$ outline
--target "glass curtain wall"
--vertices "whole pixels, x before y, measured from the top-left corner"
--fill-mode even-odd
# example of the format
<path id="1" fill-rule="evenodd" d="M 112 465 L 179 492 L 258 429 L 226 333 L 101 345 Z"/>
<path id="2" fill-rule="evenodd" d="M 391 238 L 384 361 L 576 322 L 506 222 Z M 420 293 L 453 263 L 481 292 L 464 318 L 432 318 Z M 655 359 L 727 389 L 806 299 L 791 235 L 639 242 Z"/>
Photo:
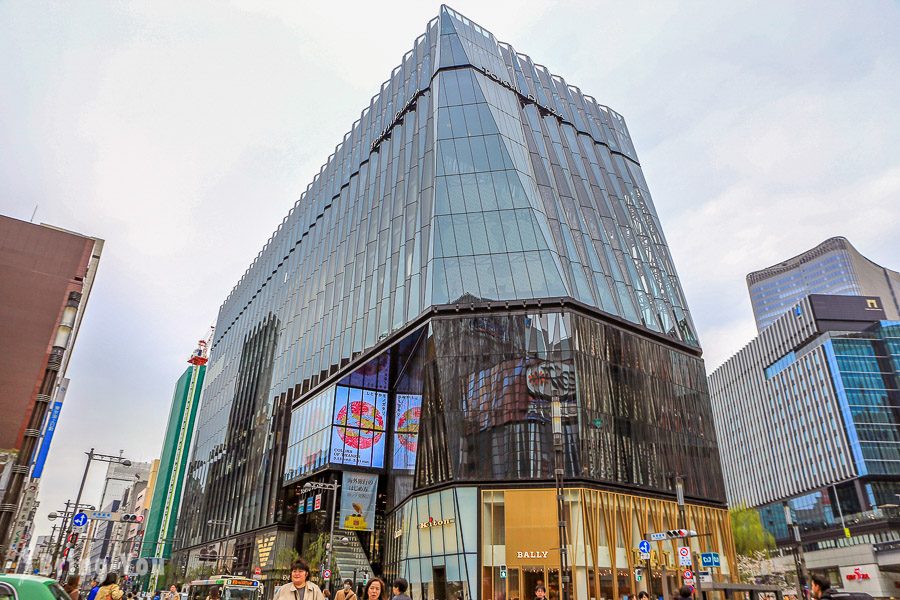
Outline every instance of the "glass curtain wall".
<path id="1" fill-rule="evenodd" d="M 415 477 L 416 489 L 441 482 L 552 479 L 553 460 L 549 402 L 556 396 L 562 403 L 567 476 L 620 484 L 672 493 L 671 473 L 684 474 L 688 496 L 724 502 L 721 472 L 702 361 L 694 355 L 580 314 L 564 312 L 544 312 L 433 319 L 424 373 L 421 431 Z"/>
<path id="2" fill-rule="evenodd" d="M 477 523 L 477 492 L 476 488 L 458 487 L 417 497 L 410 500 L 391 515 L 387 523 L 388 535 L 385 572 L 388 581 L 396 577 L 406 578 L 411 584 L 410 597 L 424 600 L 467 600 L 476 598 L 478 538 Z"/>

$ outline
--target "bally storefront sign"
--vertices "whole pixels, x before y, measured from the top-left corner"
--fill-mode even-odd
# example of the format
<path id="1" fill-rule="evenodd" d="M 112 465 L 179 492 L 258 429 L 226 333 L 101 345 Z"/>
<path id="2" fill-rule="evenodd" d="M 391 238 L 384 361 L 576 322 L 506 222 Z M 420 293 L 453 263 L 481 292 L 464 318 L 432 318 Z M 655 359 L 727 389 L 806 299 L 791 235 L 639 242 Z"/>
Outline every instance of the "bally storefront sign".
<path id="1" fill-rule="evenodd" d="M 547 559 L 549 556 L 549 551 L 516 551 L 516 558 L 521 559 Z"/>
<path id="2" fill-rule="evenodd" d="M 504 491 L 505 503 L 505 540 L 507 549 L 505 559 L 508 567 L 533 568 L 559 564 L 558 537 L 555 490 L 549 489 L 510 490 Z"/>

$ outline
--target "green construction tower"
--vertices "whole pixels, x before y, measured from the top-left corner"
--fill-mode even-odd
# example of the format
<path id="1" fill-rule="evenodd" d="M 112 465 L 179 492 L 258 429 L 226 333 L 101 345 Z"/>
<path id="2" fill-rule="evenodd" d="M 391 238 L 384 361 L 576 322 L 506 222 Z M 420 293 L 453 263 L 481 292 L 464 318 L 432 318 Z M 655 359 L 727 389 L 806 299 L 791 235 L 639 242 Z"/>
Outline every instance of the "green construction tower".
<path id="1" fill-rule="evenodd" d="M 145 590 L 155 591 L 161 581 L 165 564 L 171 557 L 172 547 L 175 540 L 176 524 L 182 493 L 183 483 L 188 461 L 206 368 L 207 356 L 207 341 L 201 340 L 188 361 L 190 365 L 176 382 L 164 441 L 162 446 L 158 477 L 152 499 L 140 555 L 152 565 L 150 576 L 146 581 Z"/>

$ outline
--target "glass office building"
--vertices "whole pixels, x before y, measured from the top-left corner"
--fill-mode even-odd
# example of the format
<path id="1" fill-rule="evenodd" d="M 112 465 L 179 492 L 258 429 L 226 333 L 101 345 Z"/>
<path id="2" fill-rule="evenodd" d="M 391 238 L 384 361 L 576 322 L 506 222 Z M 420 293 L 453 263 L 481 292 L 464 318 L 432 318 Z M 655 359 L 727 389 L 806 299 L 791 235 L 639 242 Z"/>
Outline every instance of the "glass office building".
<path id="1" fill-rule="evenodd" d="M 419 597 L 522 598 L 542 579 L 558 594 L 559 568 L 555 518 L 538 528 L 526 518 L 534 503 L 554 505 L 550 401 L 561 400 L 571 532 L 573 585 L 594 597 L 614 598 L 647 585 L 634 579 L 633 547 L 646 530 L 676 527 L 673 476 L 685 477 L 688 526 L 711 533 L 708 548 L 723 552 L 726 576 L 735 569 L 717 448 L 698 339 L 638 159 L 622 117 L 446 6 L 442 7 L 336 149 L 220 308 L 180 524 L 184 569 L 197 568 L 201 554 L 221 551 L 232 572 L 262 571 L 264 579 L 279 577 L 276 556 L 292 545 L 318 565 L 330 499 L 304 493 L 304 484 L 315 483 L 372 482 L 372 519 L 363 502 L 337 524 L 336 577 L 360 579 L 361 572 L 407 576 Z M 659 542 L 655 548 L 652 584 L 676 573 L 663 568 L 675 548 Z M 490 525 L 474 523 L 483 514 L 492 514 Z"/>
<path id="2" fill-rule="evenodd" d="M 756 506 L 802 497 L 832 485 L 848 494 L 844 502 L 848 512 L 858 512 L 895 502 L 900 486 L 895 480 L 900 476 L 900 397 L 898 393 L 898 322 L 885 320 L 882 299 L 875 297 L 814 295 L 804 299 L 709 376 L 712 403 L 726 474 L 725 482 L 729 503 Z"/>
<path id="3" fill-rule="evenodd" d="M 746 278 L 757 327 L 760 332 L 809 294 L 878 296 L 882 299 L 887 318 L 894 320 L 900 319 L 900 273 L 883 267 L 871 261 L 858 252 L 845 237 L 832 237 L 811 249 L 776 265 L 748 274 Z"/>
<path id="4" fill-rule="evenodd" d="M 785 520 L 784 504 L 790 507 L 794 521 L 800 525 L 807 563 L 823 575 L 839 574 L 846 590 L 868 592 L 876 597 L 891 597 L 895 588 L 888 575 L 900 566 L 887 555 L 875 558 L 878 547 L 900 544 L 897 526 L 896 504 L 900 480 L 900 322 L 886 320 L 882 300 L 876 297 L 811 295 L 793 307 L 710 376 L 710 389 L 723 463 L 729 503 L 758 508 L 763 524 L 786 551 L 794 544 Z M 858 567 L 878 575 L 864 588 L 851 576 Z M 835 553 L 833 548 L 854 546 L 854 550 Z"/>

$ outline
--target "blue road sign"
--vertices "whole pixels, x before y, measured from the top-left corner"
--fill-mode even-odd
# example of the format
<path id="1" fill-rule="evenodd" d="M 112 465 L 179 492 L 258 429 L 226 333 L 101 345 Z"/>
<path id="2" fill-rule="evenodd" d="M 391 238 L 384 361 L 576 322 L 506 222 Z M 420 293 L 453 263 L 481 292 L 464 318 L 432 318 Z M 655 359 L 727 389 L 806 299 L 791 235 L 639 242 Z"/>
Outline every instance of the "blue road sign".
<path id="1" fill-rule="evenodd" d="M 639 544 L 638 548 L 640 553 L 650 553 L 651 551 L 651 546 L 650 542 L 646 540 L 642 540 Z"/>
<path id="2" fill-rule="evenodd" d="M 719 567 L 721 566 L 719 553 L 711 552 L 701 553 L 701 565 L 704 567 Z"/>
<path id="3" fill-rule="evenodd" d="M 72 520 L 73 524 L 77 527 L 82 527 L 86 525 L 88 521 L 87 515 L 83 512 L 79 512 L 74 515 Z"/>

